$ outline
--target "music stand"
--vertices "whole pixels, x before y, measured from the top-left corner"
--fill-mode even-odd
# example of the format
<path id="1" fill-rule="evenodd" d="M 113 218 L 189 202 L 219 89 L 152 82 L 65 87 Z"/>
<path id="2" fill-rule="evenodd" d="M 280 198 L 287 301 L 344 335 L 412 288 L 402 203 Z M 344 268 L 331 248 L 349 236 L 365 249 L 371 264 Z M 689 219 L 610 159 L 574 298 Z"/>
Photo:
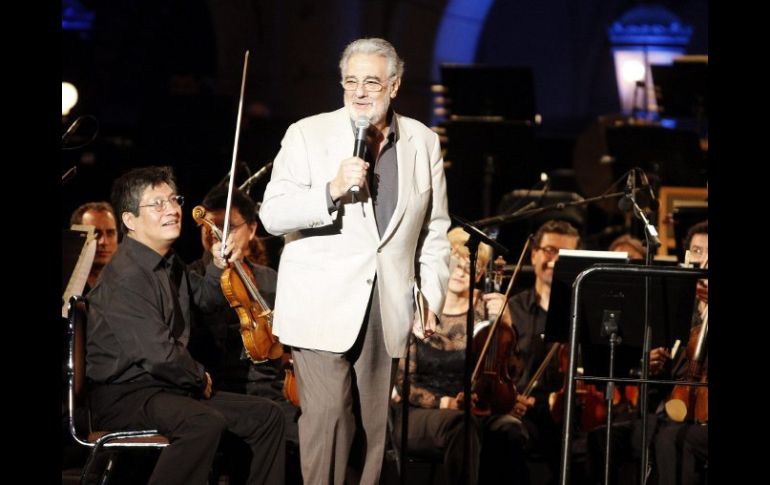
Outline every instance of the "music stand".
<path id="1" fill-rule="evenodd" d="M 707 175 L 707 161 L 701 150 L 699 135 L 693 131 L 665 128 L 658 126 L 631 125 L 607 126 L 605 131 L 608 153 L 614 161 L 612 167 L 614 178 L 619 178 L 633 167 L 640 167 L 647 173 L 655 186 L 705 186 Z"/>
<path id="2" fill-rule="evenodd" d="M 508 120 L 527 120 L 534 123 L 535 117 L 535 91 L 533 73 L 531 67 L 474 65 L 450 64 L 440 64 L 441 84 L 446 87 L 446 96 L 451 117 L 486 117 L 493 116 Z"/>
<path id="3" fill-rule="evenodd" d="M 615 375 L 628 376 L 638 369 L 644 341 L 644 279 L 621 275 L 604 275 L 584 282 L 582 288 L 585 304 L 581 305 L 579 317 L 583 367 L 586 375 L 609 375 L 609 348 L 607 336 L 602 335 L 603 322 L 608 318 L 607 312 L 614 311 L 621 341 L 615 350 Z M 650 318 L 652 347 L 670 347 L 677 338 L 686 343 L 688 339 L 695 295 L 693 280 L 653 276 L 650 297 Z M 569 338 L 569 314 L 572 285 L 577 275 L 594 264 L 627 263 L 626 253 L 622 252 L 561 250 L 560 256 L 555 265 L 545 332 L 546 341 L 566 342 Z"/>
<path id="4" fill-rule="evenodd" d="M 535 182 L 540 171 L 538 166 L 534 163 L 534 130 L 531 124 L 514 121 L 489 121 L 481 119 L 468 119 L 460 121 L 453 121 L 445 123 L 447 139 L 445 160 L 448 164 L 446 175 L 449 198 L 449 211 L 467 219 L 474 220 L 493 215 L 493 203 L 500 199 L 505 192 L 516 186 L 526 186 Z"/>
<path id="5" fill-rule="evenodd" d="M 693 118 L 700 122 L 708 118 L 708 64 L 704 62 L 676 62 L 671 65 L 650 65 L 655 92 L 656 101 L 662 118 Z"/>

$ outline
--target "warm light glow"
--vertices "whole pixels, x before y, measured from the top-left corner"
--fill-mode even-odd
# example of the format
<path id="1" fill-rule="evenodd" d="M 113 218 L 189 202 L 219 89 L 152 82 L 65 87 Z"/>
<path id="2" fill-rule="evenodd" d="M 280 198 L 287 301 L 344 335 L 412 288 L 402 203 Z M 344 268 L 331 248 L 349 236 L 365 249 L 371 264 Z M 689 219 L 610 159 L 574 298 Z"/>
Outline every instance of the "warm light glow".
<path id="1" fill-rule="evenodd" d="M 78 98 L 78 94 L 77 90 L 73 84 L 66 82 L 62 82 L 62 116 L 68 115 L 71 109 L 77 104 Z"/>

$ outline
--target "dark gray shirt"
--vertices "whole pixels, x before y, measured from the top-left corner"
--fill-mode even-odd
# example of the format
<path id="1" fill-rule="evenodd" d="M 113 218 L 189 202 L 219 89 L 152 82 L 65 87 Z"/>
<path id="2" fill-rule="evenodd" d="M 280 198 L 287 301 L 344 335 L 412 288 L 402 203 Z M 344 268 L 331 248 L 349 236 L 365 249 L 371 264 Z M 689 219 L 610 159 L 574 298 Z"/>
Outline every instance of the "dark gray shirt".
<path id="1" fill-rule="evenodd" d="M 370 170 L 368 184 L 373 203 L 375 216 L 380 237 L 382 237 L 395 209 L 398 198 L 398 166 L 396 150 L 395 146 L 399 139 L 397 125 L 395 118 L 391 111 L 390 116 L 390 128 L 388 136 L 388 140 L 379 153 L 377 161 L 373 160 L 371 152 L 367 150 L 366 159 L 375 170 Z"/>
<path id="2" fill-rule="evenodd" d="M 377 161 L 374 160 L 370 150 L 366 151 L 365 159 L 374 169 L 368 172 L 368 181 L 369 191 L 372 198 L 376 221 L 380 237 L 382 237 L 392 216 L 398 201 L 398 166 L 396 144 L 399 140 L 398 125 L 395 115 L 391 110 L 388 115 L 390 128 L 387 141 L 380 152 Z M 328 182 L 326 186 L 327 206 L 330 214 L 339 209 L 340 200 L 333 202 L 330 193 L 330 185 Z M 355 124 L 351 120 L 351 126 L 355 133 Z"/>
<path id="3" fill-rule="evenodd" d="M 222 271 L 210 263 L 204 276 L 189 273 L 184 263 L 171 251 L 164 257 L 136 240 L 126 236 L 102 273 L 100 279 L 88 296 L 89 306 L 87 333 L 87 377 L 98 384 L 144 383 L 196 392 L 205 388 L 205 375 L 203 366 L 192 358 L 186 347 L 190 332 L 191 304 L 208 310 L 227 303 L 218 283 Z"/>

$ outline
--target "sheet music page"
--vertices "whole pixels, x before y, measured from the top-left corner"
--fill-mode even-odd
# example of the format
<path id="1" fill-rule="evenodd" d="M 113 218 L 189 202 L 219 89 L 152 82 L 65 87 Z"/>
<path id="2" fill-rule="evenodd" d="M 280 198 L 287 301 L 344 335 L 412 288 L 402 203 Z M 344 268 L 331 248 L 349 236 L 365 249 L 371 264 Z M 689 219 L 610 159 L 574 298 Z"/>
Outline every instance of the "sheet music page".
<path id="1" fill-rule="evenodd" d="M 67 309 L 69 298 L 74 295 L 82 295 L 84 289 L 95 257 L 97 242 L 94 236 L 94 226 L 88 225 L 73 225 L 70 230 L 75 231 L 83 232 L 86 241 L 80 252 L 74 269 L 63 294 L 62 317 L 67 319 Z"/>

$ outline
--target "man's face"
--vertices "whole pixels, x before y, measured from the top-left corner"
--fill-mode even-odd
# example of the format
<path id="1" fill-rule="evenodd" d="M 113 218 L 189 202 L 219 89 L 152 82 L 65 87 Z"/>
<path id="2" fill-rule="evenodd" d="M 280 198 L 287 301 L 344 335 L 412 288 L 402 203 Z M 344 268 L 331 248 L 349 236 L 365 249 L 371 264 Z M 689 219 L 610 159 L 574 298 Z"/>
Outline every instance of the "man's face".
<path id="1" fill-rule="evenodd" d="M 257 226 L 256 221 L 248 225 L 245 220 L 237 208 L 231 206 L 229 233 L 233 235 L 235 246 L 241 248 L 243 255 L 246 256 L 250 255 L 249 241 L 255 237 Z M 225 210 L 207 211 L 205 218 L 210 221 L 222 231 L 224 222 Z M 205 225 L 202 228 L 202 242 L 205 249 L 208 252 L 215 241 L 214 237 Z"/>
<path id="2" fill-rule="evenodd" d="M 532 249 L 531 260 L 537 280 L 546 285 L 551 286 L 553 275 L 553 265 L 558 258 L 558 249 L 575 249 L 577 246 L 577 237 L 575 236 L 556 233 L 544 233 L 538 247 Z"/>
<path id="3" fill-rule="evenodd" d="M 166 252 L 180 235 L 182 218 L 181 206 L 171 198 L 178 194 L 165 182 L 153 187 L 146 187 L 140 200 L 140 206 L 150 206 L 139 208 L 139 215 L 135 216 L 129 212 L 123 213 L 122 217 L 127 227 L 132 230 L 131 236 L 161 254 Z"/>
<path id="4" fill-rule="evenodd" d="M 708 234 L 704 233 L 697 233 L 692 236 L 689 247 L 690 255 L 690 263 L 702 263 L 708 259 Z"/>
<path id="5" fill-rule="evenodd" d="M 110 211 L 87 210 L 83 215 L 81 221 L 82 224 L 91 225 L 95 227 L 95 236 L 97 243 L 97 247 L 93 265 L 97 267 L 103 267 L 109 262 L 117 248 L 117 228 L 115 219 Z"/>
<path id="6" fill-rule="evenodd" d="M 372 124 L 381 128 L 386 122 L 386 117 L 391 99 L 396 97 L 400 84 L 400 78 L 390 78 L 386 57 L 374 54 L 354 54 L 349 59 L 343 74 L 342 82 L 358 82 L 356 90 L 344 90 L 344 103 L 352 120 L 356 120 L 362 115 L 366 116 Z M 383 87 L 381 91 L 368 91 L 366 85 L 377 87 L 377 83 Z"/>

